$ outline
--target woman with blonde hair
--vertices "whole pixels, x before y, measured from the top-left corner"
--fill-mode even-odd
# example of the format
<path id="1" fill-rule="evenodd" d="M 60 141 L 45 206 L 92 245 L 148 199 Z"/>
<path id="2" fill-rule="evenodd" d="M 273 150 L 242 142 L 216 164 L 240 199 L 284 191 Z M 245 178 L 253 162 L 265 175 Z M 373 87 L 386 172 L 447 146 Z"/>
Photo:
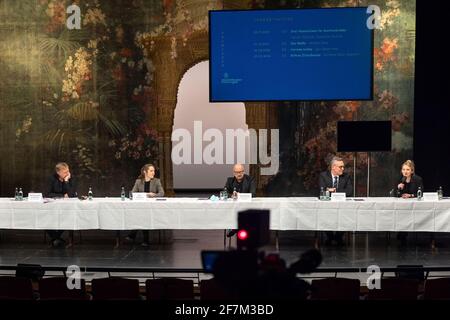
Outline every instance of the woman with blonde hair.
<path id="1" fill-rule="evenodd" d="M 417 193 L 420 187 L 423 193 L 423 181 L 421 177 L 415 174 L 415 163 L 411 160 L 406 160 L 402 165 L 401 172 L 402 176 L 398 182 L 397 187 L 396 185 L 398 197 L 407 198 L 413 198 L 417 197 Z M 404 246 L 406 245 L 406 241 L 408 234 L 407 232 L 399 232 L 396 237 L 401 241 L 401 245 Z"/>
<path id="2" fill-rule="evenodd" d="M 160 179 L 155 178 L 155 166 L 151 164 L 146 164 L 141 168 L 141 172 L 139 176 L 136 180 L 131 192 L 146 192 L 148 197 L 164 197 L 164 190 L 161 183 Z M 141 245 L 147 247 L 149 244 L 149 230 L 143 230 L 143 241 Z M 137 234 L 137 230 L 132 230 L 125 240 L 134 242 Z"/>
<path id="3" fill-rule="evenodd" d="M 403 198 L 412 198 L 417 197 L 417 193 L 420 187 L 423 193 L 423 181 L 421 177 L 415 174 L 415 163 L 411 160 L 406 160 L 402 165 L 401 172 L 402 176 L 397 185 L 398 195 Z"/>

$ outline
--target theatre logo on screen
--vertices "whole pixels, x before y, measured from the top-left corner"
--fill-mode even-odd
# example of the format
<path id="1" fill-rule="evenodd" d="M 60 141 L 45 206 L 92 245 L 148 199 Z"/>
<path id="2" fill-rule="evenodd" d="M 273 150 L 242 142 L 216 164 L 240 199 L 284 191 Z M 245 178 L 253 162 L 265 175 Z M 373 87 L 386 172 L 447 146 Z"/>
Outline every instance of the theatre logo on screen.
<path id="1" fill-rule="evenodd" d="M 224 84 L 231 84 L 233 85 L 238 84 L 243 81 L 239 78 L 230 78 L 228 73 L 226 72 L 225 72 L 222 79 L 221 78 L 221 83 Z"/>
<path id="2" fill-rule="evenodd" d="M 278 172 L 279 166 L 279 129 L 259 129 L 258 132 L 254 129 L 242 130 L 244 129 L 232 129 L 220 130 L 216 128 L 210 128 L 203 131 L 203 125 L 202 121 L 194 121 L 193 132 L 183 128 L 179 128 L 173 131 L 171 138 L 173 144 L 171 156 L 174 165 L 189 164 L 233 164 L 237 163 L 248 164 L 261 164 L 261 175 L 274 175 Z"/>

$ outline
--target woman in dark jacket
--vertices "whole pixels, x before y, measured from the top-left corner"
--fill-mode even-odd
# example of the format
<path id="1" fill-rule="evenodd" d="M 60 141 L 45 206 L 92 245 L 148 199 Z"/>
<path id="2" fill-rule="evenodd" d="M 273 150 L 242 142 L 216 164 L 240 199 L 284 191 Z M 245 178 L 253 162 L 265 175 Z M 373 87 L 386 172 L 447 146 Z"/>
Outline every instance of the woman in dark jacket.
<path id="1" fill-rule="evenodd" d="M 407 159 L 402 165 L 401 172 L 402 176 L 397 186 L 397 191 L 398 197 L 407 198 L 413 198 L 417 197 L 417 193 L 420 187 L 423 193 L 423 181 L 421 177 L 415 174 L 415 166 L 413 161 Z M 406 245 L 406 241 L 408 234 L 407 232 L 399 232 L 396 237 L 401 241 L 401 245 L 404 246 Z"/>
<path id="2" fill-rule="evenodd" d="M 421 177 L 415 174 L 415 166 L 413 161 L 408 160 L 403 163 L 401 171 L 402 176 L 397 187 L 399 197 L 406 198 L 412 198 L 417 197 L 417 193 L 420 187 L 423 193 L 423 181 Z"/>

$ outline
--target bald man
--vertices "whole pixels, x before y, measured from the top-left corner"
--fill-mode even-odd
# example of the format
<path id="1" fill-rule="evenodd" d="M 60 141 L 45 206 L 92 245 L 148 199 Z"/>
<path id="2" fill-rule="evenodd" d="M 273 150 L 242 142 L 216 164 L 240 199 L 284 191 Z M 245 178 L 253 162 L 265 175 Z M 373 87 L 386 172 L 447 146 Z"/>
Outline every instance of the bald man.
<path id="1" fill-rule="evenodd" d="M 253 178 L 246 174 L 245 173 L 245 169 L 244 165 L 240 164 L 236 164 L 233 168 L 233 177 L 228 177 L 225 186 L 227 190 L 229 196 L 232 196 L 234 191 L 238 193 L 251 193 L 252 197 L 256 196 L 256 184 Z M 232 229 L 227 231 L 227 237 L 231 237 L 235 235 L 237 231 Z"/>
<path id="2" fill-rule="evenodd" d="M 238 193 L 251 193 L 254 198 L 256 195 L 256 184 L 253 178 L 246 174 L 245 173 L 245 169 L 244 165 L 240 164 L 236 164 L 233 168 L 233 177 L 228 177 L 225 186 L 229 195 L 231 196 L 235 190 Z"/>

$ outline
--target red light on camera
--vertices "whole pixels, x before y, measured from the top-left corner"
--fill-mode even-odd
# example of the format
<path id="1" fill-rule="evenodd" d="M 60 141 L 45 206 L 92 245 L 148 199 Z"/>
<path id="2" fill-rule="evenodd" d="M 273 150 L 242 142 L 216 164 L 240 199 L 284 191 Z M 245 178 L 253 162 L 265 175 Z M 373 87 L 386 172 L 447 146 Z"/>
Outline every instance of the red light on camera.
<path id="1" fill-rule="evenodd" d="M 238 239 L 241 240 L 247 240 L 248 238 L 248 232 L 245 230 L 239 230 L 237 234 Z"/>

